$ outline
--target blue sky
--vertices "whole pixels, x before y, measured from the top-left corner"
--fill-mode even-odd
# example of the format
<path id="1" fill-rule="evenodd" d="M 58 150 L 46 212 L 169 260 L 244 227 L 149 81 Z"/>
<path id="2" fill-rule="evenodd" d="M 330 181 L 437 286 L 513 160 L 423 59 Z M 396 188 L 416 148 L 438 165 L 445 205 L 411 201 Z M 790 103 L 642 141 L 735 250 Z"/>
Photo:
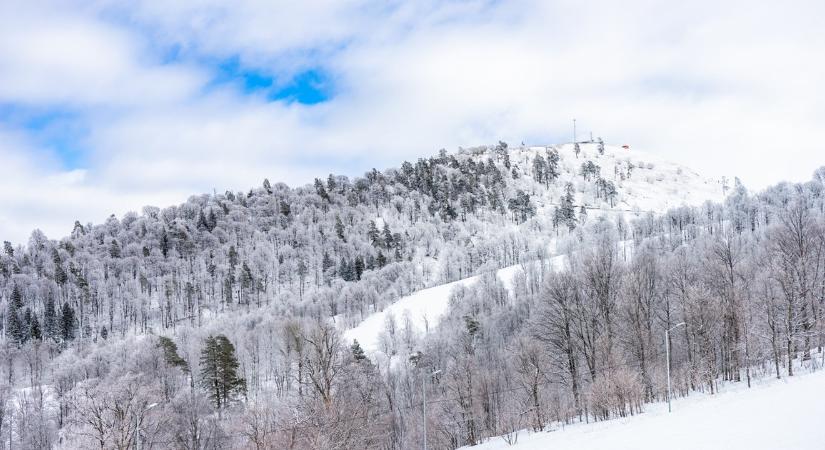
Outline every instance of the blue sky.
<path id="1" fill-rule="evenodd" d="M 75 220 L 97 222 L 149 204 L 164 206 L 178 203 L 193 193 L 247 189 L 265 178 L 296 185 L 333 172 L 351 176 L 449 149 L 497 142 L 555 143 L 569 139 L 571 118 L 577 117 L 581 133 L 591 132 L 613 144 L 627 143 L 712 176 L 737 175 L 754 189 L 782 180 L 805 180 L 822 161 L 819 142 L 825 141 L 825 92 L 819 87 L 825 76 L 825 34 L 817 21 L 825 12 L 822 2 L 798 1 L 791 6 L 740 1 L 680 4 L 647 1 L 574 3 L 565 1 L 514 0 L 507 2 L 476 0 L 381 2 L 364 0 L 260 1 L 95 2 L 10 0 L 0 3 L 0 161 L 5 175 L 0 181 L 0 238 L 23 243 L 36 226 L 54 238 L 66 234 Z"/>

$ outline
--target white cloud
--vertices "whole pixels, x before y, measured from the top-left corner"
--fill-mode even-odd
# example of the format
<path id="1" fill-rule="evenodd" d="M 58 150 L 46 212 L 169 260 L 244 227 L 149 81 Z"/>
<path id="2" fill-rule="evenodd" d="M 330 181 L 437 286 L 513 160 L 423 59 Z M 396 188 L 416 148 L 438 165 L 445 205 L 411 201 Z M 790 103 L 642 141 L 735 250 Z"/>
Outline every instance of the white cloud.
<path id="1" fill-rule="evenodd" d="M 96 220 L 150 203 L 162 205 L 182 201 L 190 193 L 250 188 L 264 178 L 296 184 L 333 171 L 351 174 L 452 148 L 504 140 L 555 141 L 569 139 L 570 118 L 577 117 L 582 132 L 592 130 L 612 143 L 626 143 L 689 165 L 710 175 L 735 174 L 756 188 L 784 179 L 804 180 L 822 163 L 820 143 L 825 141 L 825 91 L 817 88 L 825 76 L 825 36 L 817 22 L 825 7 L 815 2 L 797 2 L 792 6 L 746 2 L 674 4 L 670 2 L 605 2 L 591 3 L 527 1 L 371 2 L 362 1 L 270 2 L 110 2 L 102 0 L 93 6 L 63 10 L 53 4 L 5 3 L 0 9 L 0 102 L 37 106 L 61 105 L 76 108 L 89 131 L 82 139 L 88 166 L 67 175 L 58 162 L 33 162 L 49 151 L 35 146 L 25 130 L 13 130 L 17 143 L 3 145 L 0 156 L 28 175 L 0 181 L 0 188 L 24 196 L 27 201 L 0 199 L 0 235 L 22 240 L 34 226 L 67 231 L 74 219 Z M 321 67 L 333 77 L 336 93 L 331 101 L 311 106 L 268 101 L 258 94 L 244 94 L 237 85 L 209 86 L 209 62 L 233 57 L 284 82 L 303 67 Z M 164 63 L 164 51 L 177 49 L 175 61 Z"/>

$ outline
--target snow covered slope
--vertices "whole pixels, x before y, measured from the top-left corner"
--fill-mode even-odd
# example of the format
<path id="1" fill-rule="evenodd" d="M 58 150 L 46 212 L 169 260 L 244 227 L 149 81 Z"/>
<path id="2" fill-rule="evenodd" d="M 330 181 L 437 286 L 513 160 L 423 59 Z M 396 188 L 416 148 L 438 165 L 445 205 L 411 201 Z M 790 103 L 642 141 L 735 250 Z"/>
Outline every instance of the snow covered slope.
<path id="1" fill-rule="evenodd" d="M 652 450 L 656 449 L 681 450 L 712 449 L 737 450 L 806 450 L 825 449 L 825 370 L 782 380 L 769 380 L 748 390 L 743 382 L 738 384 L 732 390 L 714 396 L 694 394 L 687 398 L 676 400 L 673 405 L 673 412 L 668 415 L 666 404 L 646 405 L 647 412 L 631 418 L 587 424 L 578 424 L 562 429 L 532 434 L 521 432 L 516 445 L 508 445 L 500 436 L 472 449 L 480 450 L 547 450 Z"/>
<path id="2" fill-rule="evenodd" d="M 363 321 L 356 327 L 345 331 L 345 337 L 351 341 L 356 339 L 368 355 L 380 350 L 379 336 L 385 328 L 385 323 L 389 315 L 397 320 L 401 320 L 408 313 L 412 323 L 418 333 L 424 335 L 428 329 L 433 329 L 438 323 L 442 315 L 447 312 L 451 292 L 458 286 L 468 287 L 478 282 L 481 276 L 472 276 L 458 281 L 420 290 L 408 296 L 403 297 L 382 311 L 373 314 Z M 506 288 L 511 289 L 513 277 L 523 269 L 520 264 L 497 270 L 496 275 Z M 564 264 L 564 256 L 558 256 L 551 259 L 551 267 L 558 269 Z"/>
<path id="3" fill-rule="evenodd" d="M 690 169 L 638 150 L 606 145 L 603 153 L 599 153 L 597 143 L 580 143 L 580 151 L 577 155 L 573 143 L 548 146 L 528 146 L 509 149 L 508 153 L 513 169 L 519 176 L 512 182 L 514 187 L 528 192 L 536 207 L 538 217 L 550 217 L 558 204 L 565 184 L 573 183 L 576 193 L 576 204 L 593 208 L 587 215 L 623 215 L 627 219 L 648 211 L 660 213 L 670 208 L 685 205 L 697 206 L 707 201 L 722 201 L 725 194 L 722 181 L 704 177 Z M 402 298 L 382 311 L 374 313 L 357 326 L 344 332 L 349 341 L 357 340 L 369 355 L 380 350 L 380 336 L 390 315 L 400 322 L 407 313 L 420 335 L 436 326 L 441 316 L 448 310 L 450 293 L 459 285 L 468 287 L 480 280 L 478 275 L 457 281 L 424 289 Z M 580 167 L 589 160 L 598 165 L 600 177 L 614 184 L 618 193 L 613 206 L 608 205 L 604 198 L 597 198 L 591 182 L 584 182 Z M 548 188 L 536 183 L 533 177 L 533 160 L 539 156 L 545 157 L 554 149 L 559 155 L 559 178 Z M 518 265 L 497 270 L 497 277 L 509 288 L 514 275 L 523 269 Z M 491 157 L 490 152 L 482 152 L 475 157 L 481 162 Z M 563 260 L 558 257 L 553 261 L 555 266 L 560 266 Z"/>
<path id="4" fill-rule="evenodd" d="M 707 200 L 721 201 L 725 194 L 722 180 L 705 177 L 689 168 L 666 160 L 653 154 L 630 148 L 626 149 L 621 146 L 606 145 L 603 155 L 598 152 L 598 144 L 580 144 L 580 153 L 576 156 L 574 144 L 565 144 L 543 147 L 528 147 L 512 149 L 509 154 L 512 161 L 527 169 L 532 168 L 532 158 L 551 149 L 558 151 L 560 159 L 559 164 L 562 171 L 561 181 L 581 182 L 580 174 L 581 164 L 591 160 L 599 166 L 601 177 L 614 183 L 619 193 L 618 201 L 614 208 L 635 211 L 646 211 L 663 212 L 670 208 L 685 205 L 699 206 Z M 597 204 L 596 199 L 580 195 L 578 200 L 587 205 Z"/>

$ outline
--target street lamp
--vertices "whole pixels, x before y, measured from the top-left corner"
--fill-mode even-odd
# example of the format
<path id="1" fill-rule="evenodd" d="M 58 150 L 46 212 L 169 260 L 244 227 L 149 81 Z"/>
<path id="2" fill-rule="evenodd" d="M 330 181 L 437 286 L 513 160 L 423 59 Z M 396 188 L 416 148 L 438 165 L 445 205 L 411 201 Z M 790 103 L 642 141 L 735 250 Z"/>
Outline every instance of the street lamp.
<path id="1" fill-rule="evenodd" d="M 672 411 L 671 406 L 671 387 L 670 364 L 670 350 L 669 352 L 670 343 L 669 332 L 681 326 L 686 325 L 685 322 L 681 322 L 671 327 L 665 331 L 665 345 L 666 349 L 667 369 L 667 391 L 668 409 L 669 413 Z"/>
<path id="2" fill-rule="evenodd" d="M 427 450 L 427 417 L 426 394 L 426 382 L 427 378 L 425 376 L 422 381 L 423 405 L 423 446 L 424 450 Z M 429 378 L 443 372 L 440 370 L 435 370 L 429 374 Z"/>
<path id="3" fill-rule="evenodd" d="M 158 403 L 152 403 L 142 410 L 140 415 L 136 415 L 135 422 L 135 449 L 140 450 L 140 417 L 147 412 L 158 405 Z"/>

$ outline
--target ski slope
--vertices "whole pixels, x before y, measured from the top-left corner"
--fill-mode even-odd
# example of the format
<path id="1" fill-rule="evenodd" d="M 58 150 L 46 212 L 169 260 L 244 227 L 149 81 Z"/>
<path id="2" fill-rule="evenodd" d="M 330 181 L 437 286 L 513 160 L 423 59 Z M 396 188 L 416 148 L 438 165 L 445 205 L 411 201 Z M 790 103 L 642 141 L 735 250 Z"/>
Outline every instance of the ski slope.
<path id="1" fill-rule="evenodd" d="M 672 413 L 668 414 L 666 403 L 646 405 L 646 412 L 635 417 L 588 424 L 577 424 L 561 429 L 554 427 L 552 431 L 529 434 L 525 432 L 520 433 L 516 445 L 509 445 L 499 436 L 471 449 L 479 450 L 604 450 L 688 450 L 711 449 L 738 450 L 814 450 L 825 449 L 825 371 L 814 372 L 780 380 L 766 380 L 747 390 L 745 383 L 738 383 L 729 390 L 715 396 L 698 394 L 674 401 Z"/>
<path id="2" fill-rule="evenodd" d="M 482 276 L 478 275 L 453 282 L 444 284 L 430 288 L 420 290 L 402 298 L 390 305 L 382 311 L 370 315 L 356 327 L 345 331 L 344 336 L 350 341 L 357 340 L 367 354 L 373 354 L 379 350 L 379 336 L 384 329 L 387 317 L 391 315 L 398 321 L 402 320 L 405 314 L 409 314 L 411 321 L 417 332 L 423 335 L 436 326 L 449 307 L 449 298 L 453 290 L 459 286 L 469 287 L 479 281 Z M 521 272 L 525 269 L 520 265 L 515 265 L 496 270 L 496 276 L 508 290 L 512 290 L 512 282 L 516 274 Z M 565 259 L 563 255 L 550 258 L 550 266 L 556 271 L 563 266 Z"/>

